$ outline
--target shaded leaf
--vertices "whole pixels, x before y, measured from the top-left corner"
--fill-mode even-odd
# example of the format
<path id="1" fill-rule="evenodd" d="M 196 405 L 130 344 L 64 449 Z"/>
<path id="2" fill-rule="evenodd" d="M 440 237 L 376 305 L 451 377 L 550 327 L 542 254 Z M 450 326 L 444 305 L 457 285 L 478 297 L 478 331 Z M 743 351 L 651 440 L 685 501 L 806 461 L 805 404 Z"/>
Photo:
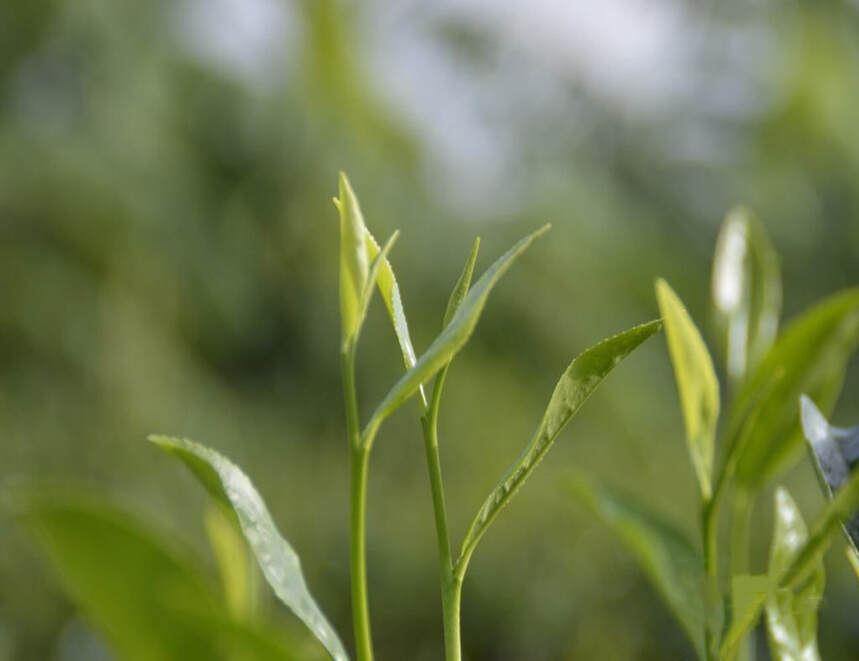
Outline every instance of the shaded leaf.
<path id="1" fill-rule="evenodd" d="M 656 283 L 656 293 L 660 309 L 665 325 L 666 336 L 682 406 L 688 448 L 704 499 L 710 499 L 714 452 L 714 442 L 720 405 L 718 384 L 711 357 L 697 328 L 679 298 L 664 280 L 660 279 Z"/>
<path id="2" fill-rule="evenodd" d="M 246 475 L 226 458 L 209 448 L 189 440 L 162 436 L 150 436 L 149 440 L 181 460 L 202 483 L 217 501 L 235 512 L 245 538 L 257 560 L 264 576 L 276 595 L 312 632 L 336 661 L 346 661 L 348 657 L 339 638 L 309 592 L 301 568 L 298 556 L 291 546 L 279 533 L 263 500 Z"/>
<path id="3" fill-rule="evenodd" d="M 648 577 L 689 636 L 700 658 L 704 658 L 704 633 L 706 614 L 703 598 L 705 583 L 704 563 L 700 553 L 679 530 L 642 506 L 631 497 L 593 481 L 582 474 L 573 477 L 569 484 L 572 493 L 583 501 L 619 537 L 638 560 Z"/>
<path id="4" fill-rule="evenodd" d="M 802 395 L 800 401 L 802 428 L 809 445 L 811 458 L 824 493 L 828 499 L 832 499 L 834 493 L 846 484 L 859 459 L 859 427 L 845 429 L 831 426 L 809 397 Z M 855 515 L 844 524 L 846 534 L 854 549 L 859 548 L 859 515 Z"/>
<path id="5" fill-rule="evenodd" d="M 847 363 L 859 340 L 859 290 L 853 289 L 831 297 L 809 310 L 788 326 L 759 365 L 748 378 L 737 397 L 735 411 L 744 411 L 774 374 L 781 371 L 784 375 L 769 391 L 761 408 L 757 423 L 738 462 L 736 473 L 737 480 L 745 489 L 753 489 L 765 483 L 794 461 L 803 444 L 796 401 L 804 391 L 826 411 L 830 411 L 841 388 Z"/>
<path id="6" fill-rule="evenodd" d="M 467 562 L 485 532 L 503 508 L 507 504 L 543 458 L 561 432 L 611 371 L 646 340 L 661 329 L 663 323 L 657 320 L 637 326 L 603 341 L 587 349 L 574 359 L 558 381 L 536 432 L 534 436 L 492 491 L 476 515 L 465 538 L 460 556 L 460 562 Z"/>
<path id="7" fill-rule="evenodd" d="M 454 355 L 466 344 L 477 323 L 491 291 L 503 275 L 517 258 L 528 248 L 533 241 L 548 230 L 548 225 L 521 240 L 491 265 L 470 290 L 448 324 L 425 352 L 391 389 L 371 416 L 365 437 L 371 437 L 383 420 L 412 396 L 420 386 L 451 360 Z"/>
<path id="8" fill-rule="evenodd" d="M 361 294 L 367 281 L 369 267 L 365 245 L 365 225 L 358 201 L 345 174 L 341 172 L 339 176 L 339 197 L 334 200 L 340 214 L 340 296 L 342 339 L 344 346 L 351 340 L 359 327 L 361 318 L 360 307 Z"/>
<path id="9" fill-rule="evenodd" d="M 766 601 L 770 586 L 770 581 L 768 576 L 742 574 L 733 576 L 731 582 L 730 605 L 731 621 L 720 647 L 720 658 L 725 659 L 731 659 L 735 657 L 742 642 L 757 622 Z"/>
<path id="10" fill-rule="evenodd" d="M 771 653 L 777 661 L 812 661 L 820 658 L 817 646 L 817 613 L 823 594 L 825 583 L 825 573 L 821 558 L 817 563 L 809 580 L 796 591 L 786 588 L 774 589 L 766 600 L 766 617 Z M 775 494 L 775 524 L 770 552 L 769 569 L 771 576 L 778 576 L 787 571 L 794 559 L 808 539 L 808 533 L 798 508 L 786 490 L 779 488 Z"/>
<path id="11" fill-rule="evenodd" d="M 227 604 L 233 614 L 240 618 L 250 618 L 254 612 L 256 604 L 257 588 L 256 568 L 248 554 L 248 549 L 234 516 L 229 516 L 219 504 L 210 506 L 205 515 L 205 525 L 208 537 L 219 571 Z"/>
<path id="12" fill-rule="evenodd" d="M 84 612 L 91 623 L 102 633 L 117 657 L 126 661 L 174 661 L 179 658 L 194 661 L 286 661 L 295 657 L 279 637 L 233 618 L 209 579 L 197 570 L 201 563 L 167 543 L 165 539 L 127 513 L 78 494 L 47 493 L 41 488 L 37 494 L 16 494 L 14 499 L 17 518 L 30 533 L 50 563 L 67 594 Z"/>
<path id="13" fill-rule="evenodd" d="M 782 304 L 782 288 L 778 256 L 760 222 L 744 207 L 736 207 L 728 213 L 720 231 L 714 256 L 712 280 L 713 301 L 725 331 L 724 341 L 728 376 L 735 382 L 740 382 L 749 369 L 755 367 L 775 340 Z"/>

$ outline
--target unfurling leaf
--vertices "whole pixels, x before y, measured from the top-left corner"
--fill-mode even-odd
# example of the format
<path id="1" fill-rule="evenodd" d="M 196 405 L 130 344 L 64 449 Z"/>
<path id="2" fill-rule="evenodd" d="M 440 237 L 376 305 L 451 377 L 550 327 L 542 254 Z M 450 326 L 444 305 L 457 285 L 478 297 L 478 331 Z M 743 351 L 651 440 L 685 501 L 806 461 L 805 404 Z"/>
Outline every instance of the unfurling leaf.
<path id="1" fill-rule="evenodd" d="M 406 401 L 428 380 L 450 361 L 453 357 L 468 341 L 486 304 L 490 292 L 513 263 L 530 245 L 533 241 L 549 229 L 547 224 L 541 229 L 522 239 L 495 262 L 487 270 L 469 291 L 448 324 L 432 343 L 428 349 L 391 389 L 373 413 L 366 428 L 365 437 L 371 438 L 382 421 Z"/>
<path id="2" fill-rule="evenodd" d="M 556 386 L 534 436 L 492 491 L 476 515 L 465 538 L 458 563 L 467 562 L 485 532 L 496 517 L 534 470 L 561 432 L 611 371 L 648 338 L 660 330 L 662 323 L 658 320 L 637 326 L 592 346 L 576 357 L 564 372 Z"/>
<path id="3" fill-rule="evenodd" d="M 667 341 L 676 379 L 684 417 L 687 444 L 704 499 L 710 500 L 715 436 L 720 406 L 719 387 L 711 357 L 697 328 L 679 298 L 664 280 L 659 279 L 656 284 L 656 292 L 660 310 L 664 321 Z"/>
<path id="4" fill-rule="evenodd" d="M 823 490 L 828 499 L 832 499 L 833 495 L 845 485 L 859 460 L 859 427 L 845 429 L 831 426 L 810 398 L 803 395 L 800 401 L 803 432 L 809 444 L 811 458 Z M 844 525 L 847 536 L 854 549 L 859 548 L 859 513 L 847 521 Z"/>
<path id="5" fill-rule="evenodd" d="M 568 485 L 573 495 L 582 500 L 621 540 L 636 558 L 652 583 L 689 636 L 700 658 L 704 659 L 704 634 L 706 615 L 704 600 L 705 574 L 703 559 L 700 553 L 682 532 L 638 503 L 630 496 L 595 482 L 583 474 L 574 474 Z"/>
<path id="6" fill-rule="evenodd" d="M 149 440 L 182 461 L 218 502 L 235 512 L 245 538 L 257 560 L 264 576 L 278 598 L 304 623 L 323 645 L 335 661 L 347 661 L 348 657 L 340 640 L 307 588 L 298 556 L 289 543 L 279 533 L 263 500 L 246 475 L 235 465 L 217 452 L 198 443 L 184 439 L 152 435 Z"/>
<path id="7" fill-rule="evenodd" d="M 736 383 L 741 382 L 746 373 L 757 364 L 775 340 L 781 310 L 782 290 L 778 256 L 760 222 L 744 207 L 736 207 L 727 214 L 717 241 L 713 264 L 712 285 L 713 301 L 724 330 L 724 341 L 728 376 Z"/>
<path id="8" fill-rule="evenodd" d="M 841 389 L 848 360 L 859 341 L 859 289 L 853 289 L 830 297 L 805 313 L 787 327 L 761 362 L 748 378 L 738 394 L 734 411 L 739 412 L 747 410 L 749 404 L 772 379 L 772 375 L 780 372 L 784 375 L 766 393 L 755 427 L 737 464 L 736 479 L 743 488 L 752 490 L 760 487 L 787 467 L 796 459 L 803 445 L 796 403 L 801 393 L 808 393 L 826 412 L 831 410 Z"/>
<path id="9" fill-rule="evenodd" d="M 339 197 L 334 200 L 340 214 L 340 300 L 342 332 L 341 337 L 344 348 L 352 340 L 361 323 L 361 294 L 365 287 L 369 270 L 367 254 L 365 246 L 365 225 L 358 201 L 345 174 L 341 171 L 339 179 Z"/>
<path id="10" fill-rule="evenodd" d="M 767 598 L 766 617 L 771 653 L 777 661 L 820 661 L 817 645 L 817 613 L 823 594 L 825 583 L 825 574 L 822 559 L 818 559 L 811 576 L 798 590 L 783 588 L 774 589 Z M 775 524 L 770 552 L 769 567 L 770 576 L 779 576 L 788 569 L 808 538 L 807 530 L 797 506 L 786 490 L 779 488 L 775 494 Z"/>

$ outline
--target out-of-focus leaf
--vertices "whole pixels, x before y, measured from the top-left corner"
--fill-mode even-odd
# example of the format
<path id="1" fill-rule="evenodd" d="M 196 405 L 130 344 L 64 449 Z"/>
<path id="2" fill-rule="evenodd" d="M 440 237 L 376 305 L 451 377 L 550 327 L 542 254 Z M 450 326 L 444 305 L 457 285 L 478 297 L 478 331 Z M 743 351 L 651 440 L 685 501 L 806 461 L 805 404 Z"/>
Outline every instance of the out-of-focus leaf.
<path id="1" fill-rule="evenodd" d="M 18 519 L 30 533 L 49 561 L 65 591 L 103 635 L 119 659 L 126 661 L 174 661 L 179 658 L 194 661 L 286 661 L 295 657 L 279 637 L 233 618 L 209 578 L 199 573 L 200 562 L 167 544 L 164 537 L 156 534 L 127 513 L 78 494 L 43 492 L 36 495 L 16 494 L 13 500 Z"/>
<path id="2" fill-rule="evenodd" d="M 646 340 L 661 329 L 663 322 L 656 320 L 632 328 L 592 346 L 574 358 L 557 383 L 537 430 L 534 436 L 492 491 L 477 513 L 464 540 L 459 562 L 467 562 L 485 532 L 503 508 L 507 504 L 543 458 L 561 432 L 611 371 Z"/>
<path id="3" fill-rule="evenodd" d="M 847 429 L 839 428 L 830 425 L 823 415 L 808 396 L 802 394 L 800 402 L 802 427 L 810 448 L 810 454 L 824 494 L 830 499 L 849 479 L 851 472 L 859 461 L 859 427 Z M 845 532 L 854 549 L 859 548 L 859 514 L 844 523 Z"/>
<path id="4" fill-rule="evenodd" d="M 686 536 L 672 525 L 646 509 L 629 496 L 591 480 L 583 474 L 575 474 L 568 484 L 572 493 L 579 498 L 614 531 L 636 558 L 674 615 L 688 634 L 700 658 L 704 658 L 704 635 L 706 612 L 703 596 L 705 587 L 705 573 L 703 559 L 700 553 L 689 541 Z"/>
<path id="5" fill-rule="evenodd" d="M 770 580 L 768 576 L 740 574 L 733 577 L 731 583 L 730 605 L 731 621 L 720 647 L 720 659 L 733 659 L 736 655 L 740 645 L 748 633 L 756 624 L 766 601 L 770 586 Z"/>
<path id="6" fill-rule="evenodd" d="M 220 504 L 213 504 L 207 511 L 205 517 L 205 525 L 208 537 L 219 570 L 227 604 L 236 617 L 248 619 L 253 615 L 256 606 L 257 582 L 256 567 L 249 556 L 247 547 L 235 517 L 227 515 Z"/>
<path id="7" fill-rule="evenodd" d="M 821 558 L 808 581 L 795 592 L 787 588 L 774 589 L 768 596 L 766 606 L 766 619 L 770 642 L 770 650 L 774 658 L 780 661 L 812 661 L 820 659 L 817 644 L 817 613 L 823 594 L 825 583 L 825 573 Z M 769 567 L 770 576 L 778 576 L 787 570 L 808 537 L 807 530 L 797 506 L 786 490 L 779 488 L 775 495 L 775 524 L 770 552 Z"/>
<path id="8" fill-rule="evenodd" d="M 472 333 L 484 308 L 490 292 L 513 263 L 530 245 L 533 241 L 549 229 L 547 225 L 521 240 L 491 265 L 470 290 L 448 324 L 436 338 L 427 350 L 390 390 L 371 416 L 367 429 L 373 431 L 378 428 L 382 421 L 412 396 L 420 386 L 451 360 L 454 355 L 465 345 Z M 372 438 L 372 432 L 365 435 Z"/>
<path id="9" fill-rule="evenodd" d="M 340 213 L 340 298 L 342 333 L 342 341 L 344 346 L 350 342 L 357 331 L 361 320 L 361 295 L 367 281 L 369 268 L 365 240 L 365 225 L 358 201 L 345 174 L 341 171 L 339 179 L 339 198 L 335 198 L 335 203 Z"/>
<path id="10" fill-rule="evenodd" d="M 859 580 L 859 554 L 851 545 L 845 549 L 848 561 L 856 576 Z"/>
<path id="11" fill-rule="evenodd" d="M 688 449 L 698 478 L 704 500 L 710 499 L 714 451 L 714 442 L 720 406 L 719 387 L 711 357 L 697 328 L 679 298 L 664 280 L 658 279 L 656 285 L 656 293 L 665 328 L 668 346 L 674 370 L 683 411 Z"/>
<path id="12" fill-rule="evenodd" d="M 276 595 L 310 630 L 328 651 L 335 661 L 346 661 L 348 657 L 339 638 L 308 590 L 301 568 L 298 556 L 289 543 L 279 533 L 263 500 L 247 476 L 234 464 L 213 450 L 190 440 L 152 435 L 149 439 L 164 450 L 180 459 L 203 484 L 217 501 L 235 512 L 244 535 L 259 564 L 264 576 Z"/>
<path id="13" fill-rule="evenodd" d="M 794 587 L 803 583 L 813 571 L 828 547 L 832 536 L 844 519 L 854 516 L 859 508 L 859 471 L 855 471 L 850 476 L 846 483 L 835 493 L 833 499 L 829 501 L 823 511 L 818 517 L 807 542 L 798 553 L 785 572 L 779 577 L 777 582 L 779 587 Z"/>
<path id="14" fill-rule="evenodd" d="M 842 385 L 847 362 L 859 339 L 859 290 L 853 289 L 830 297 L 805 313 L 787 327 L 757 368 L 750 375 L 738 395 L 734 411 L 745 411 L 763 387 L 771 381 L 773 374 L 781 371 L 784 375 L 770 390 L 759 414 L 756 426 L 737 465 L 736 478 L 740 485 L 748 489 L 757 488 L 776 475 L 794 460 L 803 443 L 796 401 L 804 391 L 826 411 L 831 410 Z"/>
<path id="15" fill-rule="evenodd" d="M 740 382 L 750 368 L 754 368 L 775 340 L 782 304 L 782 288 L 778 256 L 762 225 L 746 208 L 736 207 L 727 214 L 719 235 L 714 256 L 712 279 L 712 292 L 714 304 L 724 328 L 727 373 L 734 382 Z"/>

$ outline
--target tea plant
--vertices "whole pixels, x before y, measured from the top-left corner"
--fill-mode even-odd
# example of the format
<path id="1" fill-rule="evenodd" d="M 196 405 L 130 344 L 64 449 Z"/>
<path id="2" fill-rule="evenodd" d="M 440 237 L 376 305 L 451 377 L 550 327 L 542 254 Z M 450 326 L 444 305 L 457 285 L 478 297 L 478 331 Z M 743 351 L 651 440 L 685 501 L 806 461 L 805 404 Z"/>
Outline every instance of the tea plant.
<path id="1" fill-rule="evenodd" d="M 764 610 L 772 655 L 778 659 L 817 659 L 816 620 L 825 582 L 822 556 L 839 521 L 856 510 L 859 500 L 859 472 L 850 472 L 859 457 L 859 431 L 830 428 L 805 392 L 827 409 L 831 409 L 840 390 L 848 359 L 859 340 L 859 290 L 853 289 L 832 296 L 798 317 L 781 335 L 777 335 L 781 301 L 781 288 L 777 256 L 761 225 L 747 211 L 737 208 L 727 216 L 718 240 L 713 269 L 713 298 L 722 333 L 731 404 L 721 435 L 722 461 L 715 471 L 717 427 L 720 414 L 720 390 L 711 356 L 694 322 L 671 287 L 663 279 L 656 282 L 656 295 L 664 323 L 684 420 L 687 446 L 699 487 L 702 551 L 670 522 L 638 505 L 633 498 L 579 475 L 570 480 L 570 489 L 618 534 L 637 557 L 703 659 L 751 658 L 752 648 L 743 643 Z M 801 394 L 805 427 L 828 495 L 836 491 L 808 533 L 797 506 L 784 488 L 775 489 L 775 521 L 768 565 L 764 573 L 749 573 L 749 526 L 753 503 L 765 486 L 795 461 L 802 447 L 798 404 Z M 730 562 L 720 562 L 719 527 L 721 508 L 727 498 L 730 503 Z M 846 526 L 855 543 L 859 529 L 855 517 Z M 851 555 L 856 568 L 859 556 Z"/>

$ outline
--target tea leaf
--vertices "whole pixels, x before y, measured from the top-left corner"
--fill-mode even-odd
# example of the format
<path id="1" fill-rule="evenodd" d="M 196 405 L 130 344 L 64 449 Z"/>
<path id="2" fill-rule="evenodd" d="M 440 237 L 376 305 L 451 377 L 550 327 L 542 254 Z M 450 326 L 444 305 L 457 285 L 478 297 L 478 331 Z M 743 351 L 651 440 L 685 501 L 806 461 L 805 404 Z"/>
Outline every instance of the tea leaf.
<path id="1" fill-rule="evenodd" d="M 852 546 L 848 546 L 845 550 L 848 561 L 856 576 L 859 580 L 859 554 Z"/>
<path id="2" fill-rule="evenodd" d="M 720 649 L 720 659 L 731 659 L 735 657 L 740 645 L 750 630 L 755 626 L 766 601 L 770 586 L 770 580 L 768 576 L 742 574 L 733 576 L 731 582 L 730 608 L 731 614 L 731 620 L 729 628 L 722 641 Z"/>
<path id="3" fill-rule="evenodd" d="M 750 368 L 754 368 L 775 340 L 782 303 L 782 288 L 778 256 L 760 222 L 745 208 L 737 207 L 727 214 L 717 241 L 713 264 L 712 289 L 714 304 L 725 330 L 726 366 L 729 377 L 735 382 L 740 382 Z"/>
<path id="4" fill-rule="evenodd" d="M 674 370 L 683 411 L 688 449 L 698 478 L 703 498 L 709 500 L 711 493 L 715 433 L 720 408 L 719 387 L 710 355 L 697 328 L 679 298 L 664 280 L 659 279 L 656 284 L 656 293 L 661 313 L 664 320 L 668 346 Z"/>
<path id="5" fill-rule="evenodd" d="M 412 396 L 419 387 L 449 362 L 452 358 L 467 342 L 477 323 L 491 291 L 503 275 L 517 258 L 528 248 L 533 241 L 548 230 L 548 225 L 521 240 L 494 263 L 487 270 L 469 291 L 448 324 L 425 352 L 391 389 L 373 413 L 364 433 L 365 438 L 371 438 L 382 421 Z"/>
<path id="6" fill-rule="evenodd" d="M 353 338 L 361 322 L 360 301 L 368 276 L 368 262 L 365 244 L 365 225 L 358 201 L 345 174 L 341 172 L 339 178 L 339 197 L 334 200 L 340 214 L 340 298 L 342 333 L 342 342 L 345 347 Z"/>
<path id="7" fill-rule="evenodd" d="M 804 395 L 800 399 L 802 425 L 803 431 L 809 444 L 812 460 L 822 488 L 827 499 L 832 499 L 833 493 L 837 491 L 849 480 L 851 472 L 859 460 L 859 427 L 848 429 L 838 428 L 830 425 L 810 398 Z M 855 515 L 844 524 L 845 532 L 854 549 L 859 548 L 859 515 Z"/>
<path id="8" fill-rule="evenodd" d="M 635 557 L 675 617 L 687 633 L 700 658 L 704 658 L 704 634 L 706 611 L 703 599 L 705 580 L 704 563 L 700 553 L 689 541 L 686 536 L 672 525 L 646 509 L 630 497 L 593 481 L 582 474 L 575 475 L 569 484 L 572 494 L 579 498 L 617 535 Z"/>
<path id="9" fill-rule="evenodd" d="M 646 340 L 661 329 L 663 323 L 657 320 L 637 326 L 588 348 L 573 360 L 561 377 L 556 386 L 534 436 L 492 491 L 477 513 L 464 540 L 459 562 L 466 563 L 487 529 L 544 457 L 561 432 L 611 371 Z"/>
<path id="10" fill-rule="evenodd" d="M 300 565 L 298 556 L 291 546 L 279 533 L 263 500 L 246 475 L 226 458 L 209 448 L 189 440 L 152 435 L 149 440 L 164 450 L 180 459 L 203 484 L 215 499 L 235 512 L 244 535 L 259 564 L 264 576 L 276 595 L 310 630 L 328 651 L 335 661 L 346 661 L 348 657 L 339 638 L 309 592 Z"/>
<path id="11" fill-rule="evenodd" d="M 353 342 L 357 340 L 361 330 L 368 311 L 372 296 L 381 273 L 382 266 L 387 263 L 387 257 L 390 252 L 399 235 L 399 231 L 395 231 L 388 240 L 382 250 L 377 252 L 371 260 L 367 278 L 360 297 L 358 326 L 354 329 Z"/>
<path id="12" fill-rule="evenodd" d="M 772 591 L 766 602 L 766 617 L 772 655 L 778 659 L 795 659 L 814 661 L 820 658 L 817 646 L 817 613 L 823 594 L 825 583 L 825 574 L 822 560 L 818 560 L 811 577 L 798 591 L 783 588 Z M 769 561 L 770 576 L 778 576 L 787 570 L 809 536 L 798 508 L 786 490 L 779 488 L 775 495 L 775 523 Z"/>
<path id="13" fill-rule="evenodd" d="M 209 541 L 220 573 L 227 605 L 237 618 L 248 618 L 253 614 L 256 605 L 257 585 L 256 568 L 249 557 L 248 550 L 237 521 L 226 513 L 220 504 L 212 504 L 207 511 L 204 520 Z"/>
<path id="14" fill-rule="evenodd" d="M 40 490 L 29 495 L 15 494 L 16 519 L 29 531 L 54 570 L 65 591 L 102 635 L 118 657 L 126 661 L 286 661 L 296 658 L 280 637 L 231 617 L 209 578 L 198 571 L 200 561 L 167 544 L 165 536 L 156 534 L 130 514 L 78 494 L 50 493 Z"/>

